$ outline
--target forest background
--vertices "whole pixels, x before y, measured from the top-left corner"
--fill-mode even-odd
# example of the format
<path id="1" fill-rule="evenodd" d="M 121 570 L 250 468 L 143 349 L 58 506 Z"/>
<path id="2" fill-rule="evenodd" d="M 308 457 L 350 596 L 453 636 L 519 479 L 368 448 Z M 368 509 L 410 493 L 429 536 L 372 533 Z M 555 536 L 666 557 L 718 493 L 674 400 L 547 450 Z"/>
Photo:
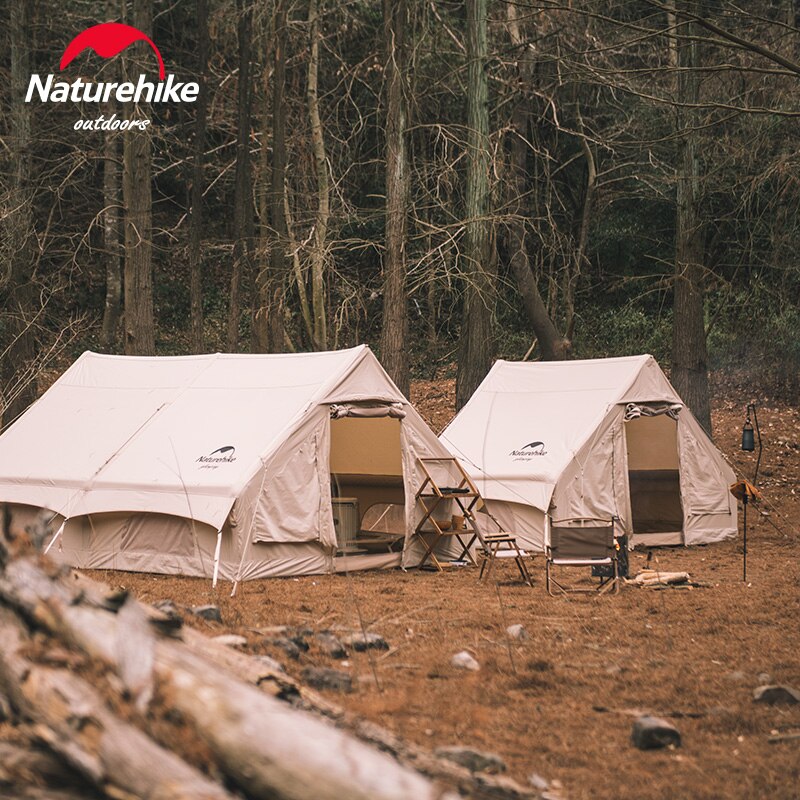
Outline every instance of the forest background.
<path id="1" fill-rule="evenodd" d="M 404 391 L 412 378 L 457 377 L 457 404 L 462 406 L 496 357 L 553 359 L 653 353 L 702 423 L 710 428 L 709 369 L 745 375 L 759 389 L 796 403 L 800 389 L 800 146 L 800 2 L 796 0 L 600 0 L 596 2 L 505 0 L 179 0 L 3 0 L 0 64 L 0 408 L 6 426 L 38 395 L 48 371 L 86 349 L 133 354 L 306 351 L 369 343 Z M 31 73 L 94 81 L 158 79 L 153 50 L 139 41 L 111 60 L 86 50 L 61 74 L 58 63 L 68 43 L 85 28 L 106 21 L 126 22 L 151 36 L 176 79 L 200 82 L 198 102 L 141 106 L 24 102 Z M 76 118 L 150 117 L 147 131 L 75 131 Z"/>

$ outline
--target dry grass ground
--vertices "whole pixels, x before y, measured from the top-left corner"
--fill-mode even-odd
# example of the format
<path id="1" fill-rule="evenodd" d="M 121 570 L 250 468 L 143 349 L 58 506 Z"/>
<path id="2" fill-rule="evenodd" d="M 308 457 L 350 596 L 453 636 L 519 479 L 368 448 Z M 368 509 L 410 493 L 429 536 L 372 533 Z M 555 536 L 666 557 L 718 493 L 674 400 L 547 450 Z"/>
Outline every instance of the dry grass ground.
<path id="1" fill-rule="evenodd" d="M 796 798 L 800 796 L 800 740 L 769 744 L 771 732 L 800 731 L 800 708 L 754 705 L 751 695 L 763 672 L 774 682 L 800 687 L 800 497 L 800 415 L 797 410 L 778 406 L 759 409 L 766 443 L 761 472 L 770 516 L 751 513 L 747 585 L 742 582 L 741 540 L 705 547 L 656 550 L 657 567 L 667 571 L 684 570 L 708 588 L 656 590 L 625 587 L 618 596 L 549 598 L 544 590 L 543 559 L 534 561 L 534 588 L 519 584 L 512 564 L 501 564 L 489 585 L 479 585 L 475 568 L 457 568 L 441 574 L 392 571 L 249 582 L 231 599 L 226 585 L 213 592 L 207 580 L 101 572 L 99 578 L 131 589 L 146 602 L 168 598 L 187 606 L 218 602 L 225 624 L 193 622 L 208 632 L 236 632 L 248 638 L 248 651 L 278 657 L 295 676 L 309 664 L 349 669 L 358 687 L 352 694 L 331 696 L 344 706 L 424 746 L 464 744 L 495 752 L 507 760 L 511 774 L 523 782 L 532 771 L 562 782 L 568 798 Z M 360 621 L 389 641 L 391 650 L 351 655 L 345 665 L 331 660 L 314 645 L 294 661 L 266 642 L 271 625 L 313 629 L 359 629 Z M 672 717 L 684 737 L 681 749 L 639 752 L 628 743 L 634 708 Z M 750 476 L 754 460 L 738 452 L 743 409 L 721 403 L 714 413 L 718 444 Z M 435 400 L 429 414 L 437 430 L 448 416 L 448 386 L 437 394 L 418 386 L 415 394 Z M 453 652 L 468 649 L 482 665 L 479 673 L 466 673 L 449 666 Z M 512 623 L 524 624 L 529 639 L 509 643 L 504 629 Z M 646 553 L 635 552 L 631 569 L 642 567 Z"/>

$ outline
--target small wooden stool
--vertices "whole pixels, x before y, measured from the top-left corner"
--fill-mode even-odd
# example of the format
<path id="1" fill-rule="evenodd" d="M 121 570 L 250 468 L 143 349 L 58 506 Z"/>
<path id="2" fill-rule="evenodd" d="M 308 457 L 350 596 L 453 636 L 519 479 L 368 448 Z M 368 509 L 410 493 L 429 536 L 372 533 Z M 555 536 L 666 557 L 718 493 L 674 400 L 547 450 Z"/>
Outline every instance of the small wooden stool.
<path id="1" fill-rule="evenodd" d="M 523 559 L 529 555 L 517 545 L 516 535 L 506 532 L 484 534 L 483 539 L 485 547 L 479 577 L 479 581 L 483 580 L 485 569 L 487 580 L 491 572 L 496 558 L 514 558 L 523 580 L 529 587 L 533 584 Z"/>

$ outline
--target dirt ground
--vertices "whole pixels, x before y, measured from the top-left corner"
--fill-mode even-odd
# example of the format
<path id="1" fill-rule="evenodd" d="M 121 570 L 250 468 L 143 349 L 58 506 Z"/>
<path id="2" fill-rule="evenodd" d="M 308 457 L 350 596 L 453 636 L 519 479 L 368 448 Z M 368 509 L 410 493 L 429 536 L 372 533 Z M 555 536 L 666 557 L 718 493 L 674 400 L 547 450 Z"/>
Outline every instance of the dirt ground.
<path id="1" fill-rule="evenodd" d="M 209 633 L 236 632 L 248 638 L 248 652 L 270 654 L 298 678 L 304 665 L 331 666 L 351 672 L 357 689 L 352 694 L 329 694 L 331 700 L 426 747 L 460 744 L 494 752 L 506 760 L 511 775 L 524 783 L 532 772 L 561 783 L 567 798 L 800 798 L 800 739 L 769 743 L 772 735 L 800 732 L 800 707 L 755 705 L 752 690 L 764 681 L 800 686 L 800 412 L 767 400 L 758 409 L 765 444 L 759 480 L 766 501 L 749 515 L 747 583 L 742 582 L 742 542 L 652 551 L 655 565 L 665 571 L 687 570 L 705 588 L 654 590 L 625 586 L 618 596 L 550 598 L 545 592 L 543 558 L 533 561 L 534 588 L 521 584 L 512 563 L 501 563 L 489 584 L 479 584 L 475 568 L 455 568 L 442 574 L 394 571 L 247 582 L 232 599 L 225 584 L 213 592 L 207 580 L 121 573 L 96 573 L 101 580 L 133 590 L 145 602 L 171 599 L 184 606 L 219 603 L 224 624 L 191 621 Z M 343 662 L 325 656 L 307 634 L 310 649 L 294 660 L 268 642 L 279 625 L 311 630 L 357 631 L 361 625 L 386 637 L 390 650 L 353 653 Z M 631 726 L 636 709 L 671 718 L 684 737 L 680 749 L 640 752 L 629 744 Z M 720 400 L 714 410 L 715 440 L 740 471 L 751 479 L 755 458 L 739 451 L 744 404 Z M 412 395 L 437 432 L 452 414 L 452 381 L 415 385 Z M 452 654 L 467 649 L 482 666 L 477 673 L 458 671 L 449 664 Z M 529 635 L 526 641 L 508 641 L 505 628 L 520 622 Z M 631 553 L 632 572 L 644 565 L 647 553 Z"/>

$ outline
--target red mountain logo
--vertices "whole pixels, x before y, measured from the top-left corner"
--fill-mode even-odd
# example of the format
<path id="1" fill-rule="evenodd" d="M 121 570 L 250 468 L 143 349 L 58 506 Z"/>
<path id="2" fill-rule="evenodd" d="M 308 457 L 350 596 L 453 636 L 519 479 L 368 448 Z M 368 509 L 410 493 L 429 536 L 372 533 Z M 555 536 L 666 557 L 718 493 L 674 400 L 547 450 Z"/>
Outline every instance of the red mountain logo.
<path id="1" fill-rule="evenodd" d="M 109 22 L 95 25 L 85 30 L 74 38 L 66 48 L 60 62 L 59 68 L 62 72 L 80 53 L 87 49 L 91 49 L 99 56 L 106 59 L 113 57 L 137 41 L 146 41 L 150 46 L 158 59 L 160 80 L 164 80 L 166 72 L 163 60 L 159 50 L 152 40 L 145 34 L 136 28 L 122 23 Z"/>

